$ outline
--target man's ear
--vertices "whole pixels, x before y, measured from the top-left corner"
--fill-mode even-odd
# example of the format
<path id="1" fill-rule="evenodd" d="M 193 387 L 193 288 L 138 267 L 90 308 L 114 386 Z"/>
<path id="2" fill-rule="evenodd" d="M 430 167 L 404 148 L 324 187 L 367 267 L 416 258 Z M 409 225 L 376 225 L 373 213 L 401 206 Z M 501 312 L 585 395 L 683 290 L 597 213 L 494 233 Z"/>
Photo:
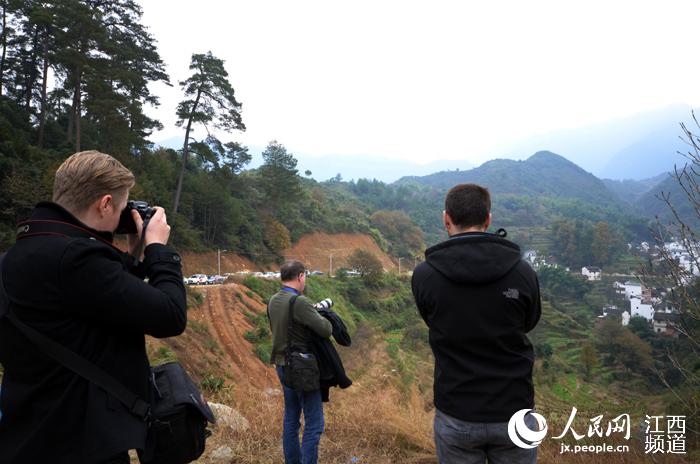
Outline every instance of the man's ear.
<path id="1" fill-rule="evenodd" d="M 452 220 L 451 219 L 445 210 L 443 210 L 443 223 L 446 229 L 450 230 L 449 229 L 452 224 Z"/>
<path id="2" fill-rule="evenodd" d="M 491 213 L 489 213 L 486 221 L 484 225 L 484 231 L 488 230 L 489 226 L 490 227 L 492 219 L 492 217 Z"/>
<path id="3" fill-rule="evenodd" d="M 107 208 L 111 205 L 113 209 L 115 207 L 113 197 L 110 193 L 101 197 L 97 201 L 97 206 L 100 217 L 107 213 Z"/>

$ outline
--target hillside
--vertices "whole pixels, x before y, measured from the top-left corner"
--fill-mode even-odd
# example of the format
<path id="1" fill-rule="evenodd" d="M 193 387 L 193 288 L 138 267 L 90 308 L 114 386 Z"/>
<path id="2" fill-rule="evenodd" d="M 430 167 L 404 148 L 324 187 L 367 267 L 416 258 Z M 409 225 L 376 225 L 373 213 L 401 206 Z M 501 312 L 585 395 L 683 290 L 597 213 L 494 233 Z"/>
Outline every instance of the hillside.
<path id="1" fill-rule="evenodd" d="M 673 215 L 666 203 L 660 199 L 662 194 L 668 194 L 671 202 L 677 210 L 682 219 L 693 225 L 698 225 L 700 219 L 690 203 L 684 190 L 675 177 L 667 175 L 665 179 L 660 182 L 640 197 L 637 201 L 637 206 L 652 217 L 658 216 L 664 224 L 673 219 Z"/>
<path id="2" fill-rule="evenodd" d="M 317 232 L 301 237 L 292 247 L 284 250 L 282 255 L 287 259 L 296 259 L 302 261 L 311 270 L 320 270 L 324 272 L 329 272 L 331 261 L 334 271 L 342 267 L 348 267 L 347 258 L 357 249 L 362 249 L 370 252 L 380 259 L 385 270 L 393 270 L 397 267 L 392 260 L 377 244 L 371 236 L 357 233 L 331 234 Z"/>
<path id="3" fill-rule="evenodd" d="M 347 259 L 356 249 L 362 249 L 370 252 L 380 260 L 387 271 L 394 270 L 397 266 L 389 255 L 380 248 L 372 237 L 366 234 L 356 233 L 346 233 L 332 234 L 317 232 L 303 236 L 289 248 L 282 251 L 282 258 L 287 259 L 297 259 L 302 261 L 309 270 L 318 270 L 328 273 L 332 254 L 333 270 L 348 266 Z M 241 271 L 279 271 L 279 264 L 274 261 L 264 261 L 254 262 L 245 257 L 223 249 L 220 254 L 221 273 L 231 273 Z M 217 251 L 211 251 L 200 253 L 189 251 L 181 251 L 183 266 L 183 274 L 187 276 L 196 273 L 215 274 L 219 272 Z M 265 256 L 261 258 L 270 258 Z"/>
<path id="4" fill-rule="evenodd" d="M 545 149 L 558 153 L 565 153 L 569 160 L 600 177 L 619 179 L 644 179 L 672 169 L 682 158 L 674 152 L 686 149 L 678 137 L 682 133 L 679 123 L 683 121 L 687 123 L 691 122 L 693 108 L 686 104 L 675 104 L 592 125 L 534 135 L 505 148 L 501 153 L 518 158 L 523 153 Z"/>
<path id="5" fill-rule="evenodd" d="M 493 194 L 506 194 L 553 197 L 579 200 L 596 204 L 600 206 L 618 206 L 621 202 L 598 178 L 561 156 L 550 152 L 543 151 L 536 153 L 524 161 L 500 159 L 489 161 L 474 169 L 465 171 L 445 171 L 421 177 L 405 177 L 399 180 L 398 184 L 413 183 L 430 186 L 440 189 L 448 189 L 456 184 L 470 182 L 488 186 Z"/>
<path id="6" fill-rule="evenodd" d="M 639 180 L 627 179 L 623 180 L 601 179 L 608 189 L 616 194 L 622 200 L 628 204 L 633 205 L 646 193 L 668 178 L 668 173 L 663 173 L 647 179 Z"/>
<path id="7" fill-rule="evenodd" d="M 326 429 L 321 442 L 321 461 L 327 463 L 436 464 L 432 437 L 432 358 L 422 322 L 415 324 L 416 312 L 409 299 L 385 309 L 404 320 L 399 324 L 391 323 L 383 309 L 357 308 L 344 297 L 345 288 L 356 287 L 357 280 L 344 282 L 324 277 L 311 277 L 307 293 L 312 300 L 322 295 L 335 297 L 338 311 L 350 325 L 353 342 L 351 347 L 338 347 L 346 369 L 354 384 L 346 390 L 332 389 L 330 402 L 325 405 Z M 244 282 L 191 291 L 188 329 L 182 336 L 163 340 L 148 339 L 149 351 L 154 363 L 178 358 L 200 384 L 207 399 L 233 408 L 234 412 L 212 428 L 214 433 L 199 464 L 235 462 L 246 464 L 283 462 L 280 443 L 282 406 L 281 392 L 274 371 L 260 359 L 259 343 L 270 335 L 258 338 L 257 332 L 266 331 L 267 323 L 264 312 L 266 298 L 274 291 L 276 283 L 248 277 Z M 606 366 L 596 366 L 589 379 L 581 369 L 581 346 L 590 341 L 592 321 L 590 310 L 585 304 L 560 299 L 543 303 L 543 321 L 530 337 L 538 350 L 546 344 L 552 348 L 548 355 L 539 354 L 534 373 L 537 407 L 547 418 L 552 432 L 562 430 L 573 404 L 579 409 L 579 419 L 604 412 L 607 417 L 625 411 L 638 415 L 640 410 L 657 410 L 661 397 L 640 395 L 638 388 L 641 377 L 633 376 L 634 389 L 630 391 L 629 375 L 623 370 Z M 540 463 L 603 463 L 626 464 L 652 462 L 681 463 L 683 458 L 674 456 L 649 456 L 642 454 L 643 444 L 634 439 L 630 442 L 632 453 L 616 455 L 560 455 L 558 443 L 548 438 L 538 450 Z M 392 302 L 394 297 L 384 293 L 408 290 L 408 280 L 389 281 L 386 288 L 373 291 L 372 300 Z M 577 430 L 586 425 L 577 418 Z"/>

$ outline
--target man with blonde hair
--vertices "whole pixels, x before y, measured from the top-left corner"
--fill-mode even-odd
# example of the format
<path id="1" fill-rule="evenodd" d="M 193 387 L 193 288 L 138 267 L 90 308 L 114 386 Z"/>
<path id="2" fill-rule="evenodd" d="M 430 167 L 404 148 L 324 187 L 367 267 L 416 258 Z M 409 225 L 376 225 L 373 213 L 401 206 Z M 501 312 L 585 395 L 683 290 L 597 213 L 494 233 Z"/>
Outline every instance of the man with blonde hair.
<path id="1" fill-rule="evenodd" d="M 130 211 L 137 233 L 127 237 L 128 255 L 115 247 L 112 241 L 135 180 L 133 174 L 113 157 L 93 150 L 71 155 L 56 171 L 52 202 L 39 202 L 28 221 L 19 224 L 17 243 L 6 253 L 0 271 L 11 314 L 19 321 L 96 365 L 141 398 L 150 399 L 149 368 L 144 335 L 167 337 L 182 334 L 186 325 L 186 301 L 179 255 L 167 245 L 170 231 L 164 210 L 157 207 L 142 239 L 143 221 L 136 209 Z M 144 449 L 147 426 L 115 397 L 50 358 L 6 318 L 0 320 L 0 362 L 5 369 L 0 399 L 0 463 L 129 463 L 128 449 Z"/>

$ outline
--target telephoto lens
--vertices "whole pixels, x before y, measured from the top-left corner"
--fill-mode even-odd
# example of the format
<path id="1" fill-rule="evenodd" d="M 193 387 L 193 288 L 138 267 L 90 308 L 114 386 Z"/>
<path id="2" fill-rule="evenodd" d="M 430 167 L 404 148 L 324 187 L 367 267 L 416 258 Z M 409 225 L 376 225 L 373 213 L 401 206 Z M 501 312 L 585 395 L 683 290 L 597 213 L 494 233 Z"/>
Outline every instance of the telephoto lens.
<path id="1" fill-rule="evenodd" d="M 333 305 L 333 301 L 329 298 L 327 298 L 315 304 L 314 307 L 318 309 L 328 309 Z"/>

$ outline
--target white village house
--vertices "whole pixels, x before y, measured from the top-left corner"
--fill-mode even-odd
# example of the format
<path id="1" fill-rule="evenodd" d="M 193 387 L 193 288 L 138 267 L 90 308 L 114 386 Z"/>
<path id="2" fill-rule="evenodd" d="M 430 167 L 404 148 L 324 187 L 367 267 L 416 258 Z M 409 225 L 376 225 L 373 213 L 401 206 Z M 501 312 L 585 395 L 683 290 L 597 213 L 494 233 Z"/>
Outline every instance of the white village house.
<path id="1" fill-rule="evenodd" d="M 630 319 L 630 315 L 629 311 L 625 310 L 614 305 L 605 305 L 603 308 L 602 315 L 598 316 L 599 320 L 601 320 L 607 317 L 611 317 L 619 319 L 623 326 L 627 326 Z"/>
<path id="2" fill-rule="evenodd" d="M 630 299 L 634 296 L 641 298 L 642 296 L 642 288 L 641 283 L 634 281 L 628 281 L 623 284 L 623 286 L 626 299 Z"/>
<path id="3" fill-rule="evenodd" d="M 590 281 L 602 280 L 601 279 L 602 270 L 600 268 L 591 266 L 589 267 L 582 267 L 581 273 L 584 276 Z"/>
<path id="4" fill-rule="evenodd" d="M 654 317 L 654 309 L 650 301 L 641 299 L 643 298 L 635 296 L 630 298 L 630 311 L 631 317 L 638 316 L 644 317 L 647 321 L 651 322 Z"/>

